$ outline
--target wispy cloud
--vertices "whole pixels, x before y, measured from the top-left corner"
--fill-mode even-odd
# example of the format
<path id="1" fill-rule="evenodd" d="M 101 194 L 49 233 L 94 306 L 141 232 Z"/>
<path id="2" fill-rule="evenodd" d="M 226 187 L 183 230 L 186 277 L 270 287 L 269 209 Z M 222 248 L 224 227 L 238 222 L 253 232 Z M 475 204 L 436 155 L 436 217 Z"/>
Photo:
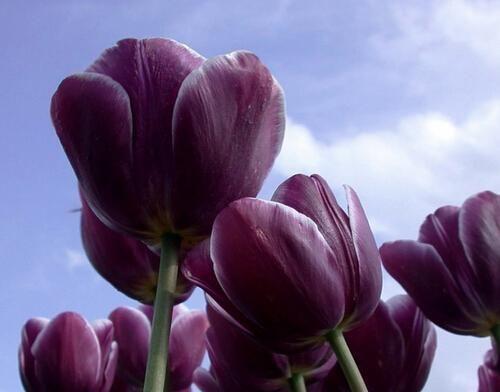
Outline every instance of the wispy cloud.
<path id="1" fill-rule="evenodd" d="M 500 166 L 500 155 L 496 152 L 500 139 L 500 100 L 485 103 L 478 106 L 462 121 L 455 120 L 441 113 L 433 112 L 404 117 L 389 129 L 364 131 L 332 142 L 321 141 L 304 125 L 289 121 L 282 153 L 277 161 L 277 168 L 282 174 L 287 176 L 296 172 L 320 172 L 335 188 L 344 183 L 352 185 L 360 194 L 377 232 L 385 237 L 415 237 L 418 226 L 425 216 L 439 206 L 446 204 L 460 204 L 467 196 L 485 189 L 500 191 L 500 178 L 497 171 Z"/>
<path id="2" fill-rule="evenodd" d="M 85 255 L 82 251 L 73 249 L 66 249 L 65 252 L 65 259 L 67 268 L 71 271 L 83 266 L 87 265 L 88 263 L 87 259 Z"/>

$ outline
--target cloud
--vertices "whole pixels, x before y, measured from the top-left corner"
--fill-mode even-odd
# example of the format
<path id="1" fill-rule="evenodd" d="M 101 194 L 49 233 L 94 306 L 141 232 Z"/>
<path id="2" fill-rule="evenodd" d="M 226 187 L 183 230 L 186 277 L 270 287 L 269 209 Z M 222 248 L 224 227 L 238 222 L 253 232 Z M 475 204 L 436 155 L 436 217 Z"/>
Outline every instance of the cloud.
<path id="1" fill-rule="evenodd" d="M 342 184 L 347 183 L 357 190 L 370 217 L 375 232 L 383 238 L 415 237 L 418 227 L 426 215 L 441 205 L 450 204 L 460 205 L 466 197 L 486 189 L 500 191 L 500 156 L 497 151 L 500 140 L 500 99 L 480 104 L 462 121 L 455 120 L 442 113 L 431 112 L 405 117 L 387 129 L 357 131 L 352 136 L 340 137 L 330 142 L 319 140 L 305 125 L 289 120 L 282 152 L 277 162 L 277 169 L 284 177 L 299 172 L 310 173 L 317 172 L 326 178 L 333 187 L 339 190 Z"/>
<path id="2" fill-rule="evenodd" d="M 82 251 L 71 249 L 66 249 L 65 251 L 66 261 L 66 265 L 69 270 L 73 270 L 82 266 L 84 266 L 88 264 L 87 258 L 86 257 Z"/>

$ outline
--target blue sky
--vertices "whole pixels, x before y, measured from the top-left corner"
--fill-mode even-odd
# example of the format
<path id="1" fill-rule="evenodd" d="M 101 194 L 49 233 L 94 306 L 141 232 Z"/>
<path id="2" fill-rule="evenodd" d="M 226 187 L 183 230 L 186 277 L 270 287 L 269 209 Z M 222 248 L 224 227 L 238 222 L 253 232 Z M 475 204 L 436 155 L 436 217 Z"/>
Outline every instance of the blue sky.
<path id="1" fill-rule="evenodd" d="M 249 49 L 261 57 L 284 87 L 287 101 L 288 125 L 283 151 L 261 195 L 268 197 L 278 183 L 291 174 L 317 172 L 325 176 L 342 199 L 340 186 L 346 182 L 358 190 L 379 242 L 400 238 L 414 238 L 424 216 L 442 204 L 460 204 L 467 196 L 485 189 L 500 192 L 500 157 L 498 150 L 500 119 L 500 32 L 500 1 L 444 0 L 440 2 L 365 0 L 355 2 L 318 0 L 307 4 L 300 1 L 244 1 L 176 0 L 43 1 L 1 0 L 0 5 L 0 31 L 3 37 L 0 70 L 0 130 L 2 137 L 0 160 L 0 306 L 2 314 L 0 333 L 0 392 L 20 390 L 16 356 L 20 329 L 25 320 L 36 315 L 50 317 L 64 310 L 77 310 L 90 319 L 105 317 L 118 305 L 133 303 L 101 279 L 84 259 L 79 236 L 79 215 L 70 211 L 79 206 L 75 179 L 53 130 L 48 113 L 50 99 L 60 80 L 70 73 L 81 71 L 107 47 L 124 37 L 165 36 L 183 42 L 207 57 L 240 49 Z M 426 391 L 475 391 L 477 369 L 488 346 L 487 339 L 455 337 L 440 330 L 436 361 Z M 384 298 L 402 290 L 386 276 Z M 188 303 L 195 308 L 203 306 L 199 293 Z"/>

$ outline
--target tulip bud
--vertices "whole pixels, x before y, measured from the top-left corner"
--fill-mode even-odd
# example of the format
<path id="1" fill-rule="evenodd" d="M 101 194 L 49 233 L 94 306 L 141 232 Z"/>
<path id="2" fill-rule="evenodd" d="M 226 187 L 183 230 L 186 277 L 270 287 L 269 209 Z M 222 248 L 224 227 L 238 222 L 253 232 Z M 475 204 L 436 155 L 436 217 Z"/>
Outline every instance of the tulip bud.
<path id="1" fill-rule="evenodd" d="M 19 352 L 19 358 L 21 378 L 25 389 L 29 392 L 86 392 L 90 391 L 103 392 L 109 392 L 114 378 L 117 360 L 117 345 L 114 341 L 113 326 L 109 320 L 98 320 L 91 325 L 77 313 L 66 312 L 60 314 L 52 320 L 38 318 L 30 319 L 25 325 L 22 332 L 22 340 Z"/>
<path id="2" fill-rule="evenodd" d="M 130 389 L 142 390 L 146 369 L 151 331 L 152 308 L 148 306 L 143 306 L 139 309 L 127 307 L 120 307 L 113 311 L 109 317 L 114 326 L 116 339 L 119 347 L 119 355 L 117 373 L 114 383 L 113 389 L 118 391 L 120 386 L 126 386 Z M 208 327 L 208 323 L 204 312 L 194 310 L 188 311 L 185 307 L 179 305 L 174 308 L 169 347 L 169 384 L 172 392 L 180 392 L 190 387 L 195 369 L 201 364 L 205 351 L 205 332 Z"/>
<path id="3" fill-rule="evenodd" d="M 421 227 L 418 241 L 398 241 L 384 244 L 380 249 L 385 268 L 405 289 L 428 318 L 439 326 L 453 333 L 478 336 L 487 336 L 500 328 L 500 249 L 498 239 L 500 235 L 500 196 L 490 192 L 484 192 L 468 198 L 460 208 L 448 206 L 439 208 L 427 217 Z"/>

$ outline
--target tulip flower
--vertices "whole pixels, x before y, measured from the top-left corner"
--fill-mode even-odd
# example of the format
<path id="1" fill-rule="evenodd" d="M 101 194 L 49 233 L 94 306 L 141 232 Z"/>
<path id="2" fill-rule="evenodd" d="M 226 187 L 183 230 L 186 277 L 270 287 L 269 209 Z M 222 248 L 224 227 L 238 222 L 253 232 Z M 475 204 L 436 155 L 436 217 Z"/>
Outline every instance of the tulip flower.
<path id="1" fill-rule="evenodd" d="M 427 217 L 421 227 L 418 241 L 399 241 L 384 244 L 381 249 L 381 253 L 385 267 L 389 272 L 405 289 L 428 318 L 441 327 L 453 333 L 478 336 L 493 335 L 498 342 L 500 335 L 500 249 L 497 242 L 500 237 L 500 196 L 490 192 L 483 192 L 468 198 L 460 208 L 449 206 L 441 207 Z"/>
<path id="2" fill-rule="evenodd" d="M 84 248 L 91 263 L 98 272 L 117 289 L 132 298 L 147 304 L 152 304 L 155 298 L 159 270 L 160 258 L 157 254 L 149 249 L 143 242 L 117 232 L 104 225 L 95 215 L 82 198 L 81 225 L 81 231 Z M 185 301 L 193 291 L 193 285 L 182 276 L 179 272 L 176 284 L 176 304 Z"/>
<path id="3" fill-rule="evenodd" d="M 436 333 L 431 323 L 426 319 L 410 297 L 401 295 L 392 298 L 386 303 L 381 301 L 374 314 L 362 325 L 346 333 L 345 337 L 362 375 L 370 392 L 417 392 L 423 389 L 431 367 L 436 348 Z M 328 377 L 324 385 L 324 391 L 349 391 L 348 387 L 339 365 L 336 365 Z"/>
<path id="4" fill-rule="evenodd" d="M 52 99 L 51 116 L 58 135 L 78 179 L 84 196 L 93 211 L 109 227 L 155 244 L 167 233 L 175 233 L 189 244 L 209 235 L 214 218 L 232 200 L 257 194 L 281 146 L 284 128 L 284 102 L 282 90 L 268 70 L 253 53 L 241 51 L 207 60 L 186 46 L 169 39 L 125 39 L 106 51 L 86 72 L 69 76 L 61 83 Z"/>
<path id="5" fill-rule="evenodd" d="M 483 365 L 480 366 L 478 370 L 479 385 L 478 392 L 496 392 L 500 390 L 500 362 L 499 362 L 497 349 L 496 347 L 493 349 L 488 351 L 485 357 Z"/>
<path id="6" fill-rule="evenodd" d="M 114 341 L 113 326 L 109 320 L 98 320 L 91 325 L 79 314 L 71 312 L 66 312 L 60 314 L 52 320 L 37 318 L 30 319 L 23 327 L 21 345 L 19 351 L 19 361 L 21 378 L 26 391 L 31 392 L 86 392 L 90 391 L 103 392 L 110 391 L 115 372 L 117 360 L 117 346 Z"/>
<path id="7" fill-rule="evenodd" d="M 183 265 L 184 275 L 207 292 L 209 302 L 230 320 L 278 352 L 289 353 L 322 343 L 326 340 L 342 342 L 342 332 L 353 328 L 367 319 L 377 307 L 381 288 L 381 266 L 377 247 L 357 195 L 351 188 L 346 187 L 349 210 L 349 216 L 339 207 L 327 184 L 321 177 L 297 175 L 288 180 L 279 187 L 271 202 L 250 198 L 245 198 L 232 203 L 218 215 L 213 228 L 210 244 L 204 242 L 188 254 Z M 344 351 L 348 348 L 343 345 L 334 349 Z"/>
<path id="8" fill-rule="evenodd" d="M 110 314 L 109 318 L 113 322 L 119 353 L 116 377 L 113 386 L 113 391 L 142 391 L 145 379 L 146 367 L 150 341 L 152 314 L 152 307 L 143 306 L 139 309 L 128 307 L 119 307 Z M 194 371 L 201 364 L 205 351 L 205 332 L 208 327 L 208 323 L 204 312 L 193 310 L 189 311 L 182 305 L 176 305 L 173 310 L 173 317 L 172 330 L 170 337 L 169 354 L 170 358 L 169 373 L 169 385 L 172 392 L 189 391 L 191 385 Z"/>
<path id="9" fill-rule="evenodd" d="M 96 216 L 111 229 L 133 236 L 169 253 L 161 261 L 154 308 L 161 309 L 154 319 L 147 385 L 156 384 L 155 391 L 161 391 L 167 362 L 167 352 L 156 352 L 156 348 L 168 349 L 171 310 L 176 283 L 179 248 L 188 249 L 209 235 L 215 217 L 230 201 L 257 194 L 281 147 L 284 128 L 284 100 L 281 88 L 267 69 L 253 53 L 240 51 L 207 60 L 187 47 L 169 39 L 126 39 L 109 49 L 85 72 L 67 77 L 59 86 L 52 99 L 51 114 L 56 131 L 78 179 L 83 196 Z"/>
<path id="10" fill-rule="evenodd" d="M 207 346 L 211 364 L 210 373 L 202 369 L 197 370 L 195 382 L 200 389 L 207 392 L 214 390 L 222 392 L 244 391 L 253 392 L 264 391 L 275 392 L 288 390 L 299 376 L 304 378 L 307 385 L 313 388 L 324 378 L 335 362 L 335 358 L 328 346 L 324 345 L 316 349 L 289 356 L 275 353 L 269 350 L 232 323 L 228 321 L 218 312 L 209 305 L 206 310 L 210 324 L 207 334 Z"/>

